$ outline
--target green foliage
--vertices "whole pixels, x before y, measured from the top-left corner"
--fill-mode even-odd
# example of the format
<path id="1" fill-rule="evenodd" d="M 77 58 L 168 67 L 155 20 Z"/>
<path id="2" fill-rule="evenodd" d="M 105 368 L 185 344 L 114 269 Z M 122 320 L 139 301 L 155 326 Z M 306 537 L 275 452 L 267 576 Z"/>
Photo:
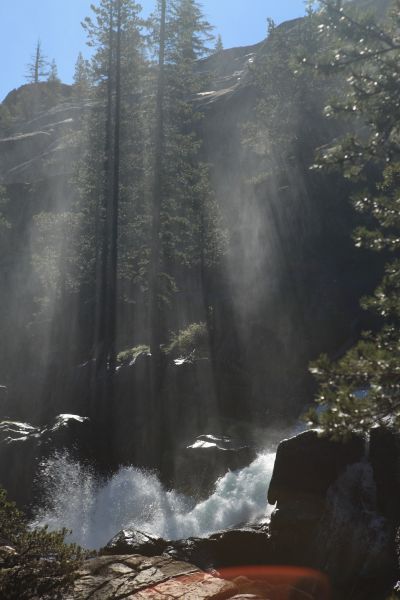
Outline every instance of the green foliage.
<path id="1" fill-rule="evenodd" d="M 170 344 L 165 349 L 165 353 L 175 358 L 183 358 L 195 354 L 197 358 L 207 357 L 209 353 L 209 339 L 207 327 L 203 321 L 199 323 L 192 323 L 185 329 L 173 334 Z"/>
<path id="2" fill-rule="evenodd" d="M 192 98 L 206 86 L 208 77 L 196 70 L 195 61 L 211 53 L 209 43 L 214 39 L 211 33 L 212 28 L 203 15 L 199 4 L 194 0 L 174 0 L 171 4 L 167 23 L 166 78 L 166 88 L 164 102 L 164 147 L 162 180 L 163 186 L 161 209 L 161 225 L 162 249 L 165 264 L 176 264 L 188 267 L 210 267 L 218 262 L 225 249 L 226 238 L 217 204 L 211 190 L 208 166 L 201 161 L 202 144 L 197 132 L 202 115 L 193 105 Z"/>
<path id="3" fill-rule="evenodd" d="M 79 52 L 77 60 L 75 65 L 74 78 L 74 85 L 73 92 L 76 97 L 81 100 L 87 97 L 89 94 L 91 86 L 90 79 L 90 65 L 89 61 L 85 60 L 81 52 Z"/>
<path id="4" fill-rule="evenodd" d="M 64 543 L 67 531 L 49 532 L 46 528 L 30 529 L 25 518 L 12 502 L 8 501 L 4 490 L 0 489 L 0 538 L 10 549 L 0 554 L 0 597 L 9 600 L 27 600 L 39 598 L 43 600 L 60 600 L 73 583 L 77 572 L 85 557 L 84 551 L 74 545 L 68 545 Z"/>
<path id="5" fill-rule="evenodd" d="M 60 79 L 58 73 L 58 69 L 55 60 L 53 59 L 50 65 L 50 68 L 47 81 L 52 84 L 55 85 L 60 83 Z"/>
<path id="6" fill-rule="evenodd" d="M 335 437 L 343 437 L 352 431 L 367 432 L 376 425 L 400 426 L 400 338 L 398 328 L 386 326 L 377 334 L 364 334 L 363 339 L 340 360 L 332 363 L 325 355 L 312 365 L 311 370 L 319 383 L 319 390 L 316 400 L 324 409 L 319 413 L 313 411 L 308 415 L 312 424 L 316 424 Z"/>
<path id="7" fill-rule="evenodd" d="M 387 263 L 383 280 L 373 296 L 362 301 L 364 307 L 374 310 L 382 320 L 382 328 L 377 332 L 368 334 L 336 364 L 324 357 L 311 367 L 321 386 L 316 400 L 322 408 L 321 412 L 312 411 L 309 416 L 311 423 L 322 426 L 324 430 L 337 436 L 342 436 L 352 430 L 368 432 L 376 424 L 389 424 L 400 427 L 400 262 L 398 256 L 400 248 L 400 142 L 398 131 L 400 112 L 400 45 L 397 40 L 400 23 L 400 1 L 395 0 L 390 18 L 381 26 L 369 15 L 362 18 L 341 8 L 334 2 L 322 2 L 325 8 L 320 28 L 321 36 L 328 36 L 327 46 L 337 48 L 328 56 L 320 57 L 319 69 L 324 72 L 343 72 L 347 77 L 347 89 L 341 100 L 333 101 L 326 110 L 327 114 L 351 115 L 351 126 L 355 132 L 338 141 L 333 147 L 323 149 L 319 156 L 318 168 L 338 169 L 359 187 L 364 187 L 352 199 L 355 208 L 367 223 L 356 230 L 354 236 L 357 246 L 394 255 L 394 259 Z"/>
<path id="8" fill-rule="evenodd" d="M 169 344 L 164 349 L 164 353 L 171 358 L 184 358 L 195 355 L 197 358 L 208 357 L 209 353 L 209 337 L 207 327 L 204 322 L 190 324 L 187 328 L 172 334 Z M 118 354 L 117 360 L 120 365 L 125 364 L 129 364 L 136 360 L 139 355 L 150 352 L 149 346 L 145 345 L 140 345 L 123 351 Z"/>
<path id="9" fill-rule="evenodd" d="M 108 256 L 107 208 L 110 204 L 113 159 L 115 148 L 110 141 L 114 139 L 114 110 L 107 112 L 107 106 L 114 108 L 116 94 L 107 95 L 115 83 L 115 69 L 111 68 L 116 53 L 116 0 L 102 0 L 92 7 L 92 14 L 82 22 L 92 53 L 90 64 L 80 54 L 76 64 L 73 94 L 78 99 L 92 98 L 91 108 L 83 115 L 74 177 L 71 184 L 76 196 L 64 213 L 42 213 L 34 217 L 32 260 L 38 283 L 36 297 L 40 306 L 39 317 L 44 320 L 54 319 L 54 306 L 62 314 L 65 295 L 74 294 L 83 301 L 96 322 L 99 318 L 98 298 L 105 294 L 102 258 Z M 174 310 L 173 302 L 178 288 L 177 281 L 190 270 L 203 273 L 216 265 L 226 249 L 226 235 L 215 197 L 211 190 L 208 164 L 203 164 L 201 142 L 198 134 L 201 115 L 193 106 L 192 99 L 206 84 L 206 77 L 196 69 L 196 60 L 210 53 L 211 29 L 195 0 L 175 0 L 169 4 L 166 80 L 164 107 L 165 143 L 163 153 L 160 239 L 159 298 L 164 311 Z M 118 307 L 127 314 L 139 313 L 138 321 L 147 316 L 149 297 L 150 263 L 152 247 L 151 191 L 153 186 L 155 141 L 154 128 L 156 67 L 148 53 L 143 29 L 150 26 L 140 15 L 141 7 L 132 0 L 121 0 L 121 105 L 119 146 L 118 267 Z M 156 38 L 157 23 L 154 17 L 151 27 Z M 88 339 L 87 348 L 94 348 L 97 342 Z M 41 88 L 42 84 L 28 88 Z"/>
<path id="10" fill-rule="evenodd" d="M 119 365 L 129 364 L 135 361 L 139 355 L 149 353 L 151 349 L 146 345 L 139 345 L 121 352 L 117 355 L 117 361 Z"/>
<path id="11" fill-rule="evenodd" d="M 224 49 L 223 41 L 222 38 L 221 34 L 218 34 L 217 39 L 214 50 L 215 54 L 217 54 L 223 51 Z"/>

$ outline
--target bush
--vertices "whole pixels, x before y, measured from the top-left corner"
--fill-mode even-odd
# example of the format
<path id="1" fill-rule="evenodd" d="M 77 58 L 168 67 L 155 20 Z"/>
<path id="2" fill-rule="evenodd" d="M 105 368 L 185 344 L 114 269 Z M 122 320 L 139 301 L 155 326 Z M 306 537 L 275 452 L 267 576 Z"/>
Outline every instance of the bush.
<path id="1" fill-rule="evenodd" d="M 60 600 L 67 589 L 71 587 L 76 577 L 76 573 L 86 556 L 85 552 L 75 545 L 68 545 L 63 542 L 68 531 L 49 532 L 47 528 L 30 529 L 25 517 L 17 508 L 15 504 L 7 500 L 6 492 L 0 488 L 0 597 L 9 600 Z"/>
<path id="2" fill-rule="evenodd" d="M 140 354 L 145 353 L 145 354 L 150 352 L 149 346 L 145 345 L 140 345 L 126 350 L 119 353 L 117 357 L 117 363 L 120 365 L 124 365 L 129 364 L 136 360 L 136 359 Z"/>
<path id="3" fill-rule="evenodd" d="M 187 357 L 190 355 L 195 353 L 197 358 L 209 357 L 209 339 L 207 327 L 203 321 L 199 323 L 192 323 L 185 329 L 177 333 L 172 335 L 171 343 L 165 350 L 165 352 L 175 358 Z"/>

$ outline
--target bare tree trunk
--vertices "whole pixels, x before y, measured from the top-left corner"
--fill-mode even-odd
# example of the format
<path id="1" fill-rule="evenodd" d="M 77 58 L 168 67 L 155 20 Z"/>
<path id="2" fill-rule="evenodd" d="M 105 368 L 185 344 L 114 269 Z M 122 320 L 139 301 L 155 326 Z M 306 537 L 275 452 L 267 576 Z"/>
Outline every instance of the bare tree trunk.
<path id="1" fill-rule="evenodd" d="M 161 237 L 161 217 L 163 173 L 164 127 L 165 64 L 166 12 L 166 0 L 162 0 L 161 5 L 160 37 L 159 44 L 159 65 L 156 104 L 156 117 L 152 201 L 152 231 L 150 277 L 149 285 L 150 299 L 150 349 L 152 357 L 151 364 L 151 374 L 152 418 L 154 424 L 162 422 L 160 397 L 162 385 L 161 320 L 160 291 L 160 278 L 162 254 Z M 161 440 L 159 427 L 153 427 L 153 450 L 156 455 Z"/>
<path id="2" fill-rule="evenodd" d="M 112 195 L 112 200 L 110 214 L 110 258 L 108 283 L 109 297 L 109 307 L 108 305 L 109 317 L 108 337 L 106 345 L 108 356 L 108 364 L 109 374 L 112 379 L 114 375 L 116 367 L 116 345 L 117 323 L 117 281 L 118 259 L 118 227 L 120 188 L 120 140 L 121 118 L 121 0 L 117 0 L 117 32 L 115 65 L 116 69 L 115 90 L 114 142 L 113 186 Z"/>
<path id="3" fill-rule="evenodd" d="M 161 11 L 159 54 L 159 66 L 156 105 L 156 119 L 153 182 L 152 201 L 152 248 L 150 278 L 150 325 L 151 329 L 150 344 L 151 353 L 153 358 L 153 364 L 159 364 L 161 359 L 160 352 L 160 332 L 161 328 L 160 309 L 160 281 L 161 259 L 161 241 L 160 237 L 161 229 L 162 177 L 163 162 L 162 158 L 164 145 L 164 109 L 165 67 L 165 40 L 166 18 L 166 0 L 162 0 Z"/>
<path id="4" fill-rule="evenodd" d="M 104 156 L 104 179 L 103 194 L 98 209 L 98 227 L 99 233 L 97 253 L 97 284 L 96 296 L 97 310 L 95 343 L 96 373 L 96 378 L 105 376 L 108 366 L 108 351 L 107 347 L 109 306 L 108 279 L 109 249 L 110 211 L 111 184 L 113 172 L 112 149 L 112 133 L 113 91 L 112 73 L 113 69 L 113 12 L 112 5 L 110 5 L 109 22 L 109 45 L 106 114 Z"/>

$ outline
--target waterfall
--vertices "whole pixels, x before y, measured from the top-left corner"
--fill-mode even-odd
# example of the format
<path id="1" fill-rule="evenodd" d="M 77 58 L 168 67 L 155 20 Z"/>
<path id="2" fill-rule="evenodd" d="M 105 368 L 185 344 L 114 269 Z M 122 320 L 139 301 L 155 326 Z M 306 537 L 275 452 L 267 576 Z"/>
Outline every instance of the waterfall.
<path id="1" fill-rule="evenodd" d="M 117 473 L 107 480 L 100 481 L 92 470 L 72 460 L 65 454 L 57 454 L 42 465 L 40 478 L 44 492 L 44 500 L 36 512 L 33 526 L 48 525 L 51 530 L 65 528 L 71 531 L 68 541 L 72 541 L 92 550 L 103 546 L 121 529 L 133 528 L 166 539 L 179 539 L 194 536 L 204 537 L 216 531 L 247 522 L 256 522 L 267 515 L 267 491 L 273 468 L 275 453 L 265 453 L 259 455 L 251 465 L 238 471 L 230 472 L 216 482 L 214 491 L 208 499 L 200 502 L 176 492 L 166 490 L 155 475 L 133 467 L 122 467 Z"/>

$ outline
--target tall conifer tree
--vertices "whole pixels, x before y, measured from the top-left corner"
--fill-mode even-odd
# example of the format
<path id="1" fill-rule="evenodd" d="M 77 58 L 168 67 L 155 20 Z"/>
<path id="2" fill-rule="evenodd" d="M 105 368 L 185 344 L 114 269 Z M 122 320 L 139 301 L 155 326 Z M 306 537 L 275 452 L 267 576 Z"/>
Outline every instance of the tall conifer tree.
<path id="1" fill-rule="evenodd" d="M 118 254 L 121 188 L 121 176 L 128 190 L 127 165 L 123 164 L 125 172 L 121 175 L 121 146 L 128 154 L 139 138 L 130 135 L 132 131 L 131 122 L 136 122 L 135 105 L 127 101 L 135 92 L 134 86 L 139 86 L 139 80 L 132 82 L 132 77 L 138 74 L 138 64 L 142 59 L 142 40 L 140 32 L 141 22 L 139 15 L 140 6 L 131 0 L 102 0 L 98 7 L 93 7 L 95 19 L 87 18 L 84 22 L 90 45 L 96 48 L 92 64 L 93 76 L 97 84 L 97 97 L 103 101 L 104 113 L 95 110 L 90 119 L 89 134 L 92 138 L 83 175 L 89 185 L 89 203 L 86 208 L 86 218 L 94 229 L 93 248 L 95 255 L 96 304 L 95 351 L 98 373 L 108 372 L 112 377 L 116 364 Z M 101 172 L 97 166 L 100 155 L 103 155 L 103 164 Z M 104 134 L 98 136 L 100 123 Z"/>

